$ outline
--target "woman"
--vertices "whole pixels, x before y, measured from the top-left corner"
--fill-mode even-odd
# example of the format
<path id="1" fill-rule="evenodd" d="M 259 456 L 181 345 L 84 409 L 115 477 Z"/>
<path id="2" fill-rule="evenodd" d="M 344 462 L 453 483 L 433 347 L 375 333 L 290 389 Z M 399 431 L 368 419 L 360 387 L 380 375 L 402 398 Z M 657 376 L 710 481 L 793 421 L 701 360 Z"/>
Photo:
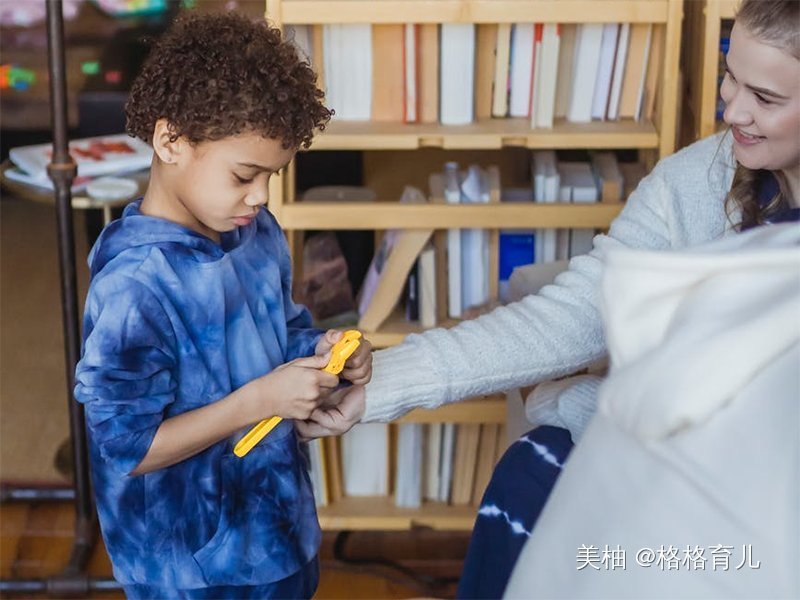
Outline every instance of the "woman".
<path id="1" fill-rule="evenodd" d="M 432 408 L 465 398 L 528 385 L 568 375 L 603 357 L 607 353 L 600 313 L 599 286 L 608 252 L 622 247 L 663 250 L 687 248 L 763 224 L 798 219 L 800 195 L 800 3 L 795 0 L 743 0 L 733 29 L 721 95 L 727 105 L 724 115 L 729 131 L 702 140 L 659 162 L 633 193 L 606 235 L 596 236 L 591 253 L 571 260 L 569 269 L 539 293 L 448 330 L 439 329 L 408 337 L 403 344 L 374 354 L 373 380 L 366 388 L 363 407 L 355 396 L 336 410 L 315 412 L 310 422 L 298 425 L 306 436 L 336 434 L 347 430 L 355 421 L 389 421 L 416 407 Z M 595 410 L 594 382 L 588 380 L 560 394 L 549 394 L 549 405 L 528 406 L 528 413 L 539 414 L 538 427 L 512 445 L 495 470 L 476 524 L 459 591 L 460 597 L 499 597 L 504 591 L 508 576 L 569 451 Z M 505 524 L 512 520 L 523 527 L 519 534 Z"/>

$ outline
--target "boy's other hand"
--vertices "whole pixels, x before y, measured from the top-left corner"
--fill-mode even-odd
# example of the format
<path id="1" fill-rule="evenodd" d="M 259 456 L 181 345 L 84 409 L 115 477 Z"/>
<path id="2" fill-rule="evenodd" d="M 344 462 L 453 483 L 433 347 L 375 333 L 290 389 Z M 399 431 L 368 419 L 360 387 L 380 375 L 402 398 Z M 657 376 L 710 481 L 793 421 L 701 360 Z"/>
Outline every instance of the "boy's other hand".
<path id="1" fill-rule="evenodd" d="M 372 372 L 372 346 L 362 334 L 359 346 L 353 354 L 348 359 L 340 376 L 356 385 L 365 385 L 370 381 Z M 322 336 L 317 344 L 315 351 L 315 355 L 321 355 L 329 353 L 331 349 L 343 336 L 343 332 L 339 330 L 330 329 Z"/>
<path id="2" fill-rule="evenodd" d="M 274 416 L 292 419 L 307 419 L 339 383 L 338 377 L 322 370 L 327 364 L 330 357 L 326 354 L 315 356 L 299 358 L 282 365 L 258 380 L 262 391 L 258 398 L 260 411 L 263 415 L 259 419 Z M 265 406 L 264 397 L 269 398 L 269 406 Z"/>
<path id="3" fill-rule="evenodd" d="M 354 386 L 335 391 L 330 395 L 323 405 L 315 409 L 307 420 L 297 420 L 295 424 L 299 436 L 305 441 L 315 438 L 342 434 L 348 431 L 355 424 L 359 422 L 365 411 L 365 394 L 363 386 Z"/>

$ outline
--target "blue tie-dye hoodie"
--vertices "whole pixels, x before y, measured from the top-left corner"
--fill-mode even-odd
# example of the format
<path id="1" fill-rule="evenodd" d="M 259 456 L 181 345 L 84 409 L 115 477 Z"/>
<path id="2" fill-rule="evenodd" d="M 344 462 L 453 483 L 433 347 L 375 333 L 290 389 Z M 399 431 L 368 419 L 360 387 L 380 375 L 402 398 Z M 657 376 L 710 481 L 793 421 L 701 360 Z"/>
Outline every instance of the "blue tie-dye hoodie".
<path id="1" fill-rule="evenodd" d="M 162 420 L 221 399 L 244 384 L 297 357 L 311 355 L 322 332 L 311 328 L 309 312 L 292 301 L 290 263 L 285 238 L 273 216 L 264 208 L 250 225 L 222 235 L 220 245 L 176 223 L 141 214 L 139 200 L 127 206 L 121 219 L 107 226 L 90 254 L 91 284 L 85 307 L 83 352 L 76 373 L 76 398 L 85 405 L 94 486 L 102 531 L 117 581 L 181 589 L 223 585 L 254 585 L 275 582 L 297 571 L 317 554 L 320 532 L 308 476 L 291 420 L 284 421 L 242 460 L 232 455 L 232 447 L 246 430 L 172 466 L 139 476 L 129 475 L 145 455 Z"/>

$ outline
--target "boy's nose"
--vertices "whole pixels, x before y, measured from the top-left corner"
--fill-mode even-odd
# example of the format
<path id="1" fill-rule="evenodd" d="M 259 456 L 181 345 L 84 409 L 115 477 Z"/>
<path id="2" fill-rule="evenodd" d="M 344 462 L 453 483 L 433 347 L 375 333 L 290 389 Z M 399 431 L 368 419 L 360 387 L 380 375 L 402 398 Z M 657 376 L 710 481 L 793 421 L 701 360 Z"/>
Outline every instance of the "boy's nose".
<path id="1" fill-rule="evenodd" d="M 246 202 L 249 206 L 259 206 L 267 204 L 269 197 L 268 184 L 253 186 L 247 195 Z"/>

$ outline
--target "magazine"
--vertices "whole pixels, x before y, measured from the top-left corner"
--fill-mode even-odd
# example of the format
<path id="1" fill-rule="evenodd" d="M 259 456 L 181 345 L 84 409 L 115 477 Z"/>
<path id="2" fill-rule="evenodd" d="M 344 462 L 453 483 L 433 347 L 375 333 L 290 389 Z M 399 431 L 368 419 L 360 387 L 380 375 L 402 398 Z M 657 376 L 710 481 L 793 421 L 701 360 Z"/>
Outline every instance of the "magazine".
<path id="1" fill-rule="evenodd" d="M 126 171 L 133 171 L 150 167 L 152 155 L 152 148 L 142 141 L 124 134 L 107 135 L 70 141 L 69 146 L 70 153 L 77 166 L 79 177 L 92 177 Z M 32 178 L 43 182 L 44 187 L 48 185 L 47 165 L 51 162 L 52 144 L 47 143 L 10 149 L 9 156 L 14 165 Z"/>

